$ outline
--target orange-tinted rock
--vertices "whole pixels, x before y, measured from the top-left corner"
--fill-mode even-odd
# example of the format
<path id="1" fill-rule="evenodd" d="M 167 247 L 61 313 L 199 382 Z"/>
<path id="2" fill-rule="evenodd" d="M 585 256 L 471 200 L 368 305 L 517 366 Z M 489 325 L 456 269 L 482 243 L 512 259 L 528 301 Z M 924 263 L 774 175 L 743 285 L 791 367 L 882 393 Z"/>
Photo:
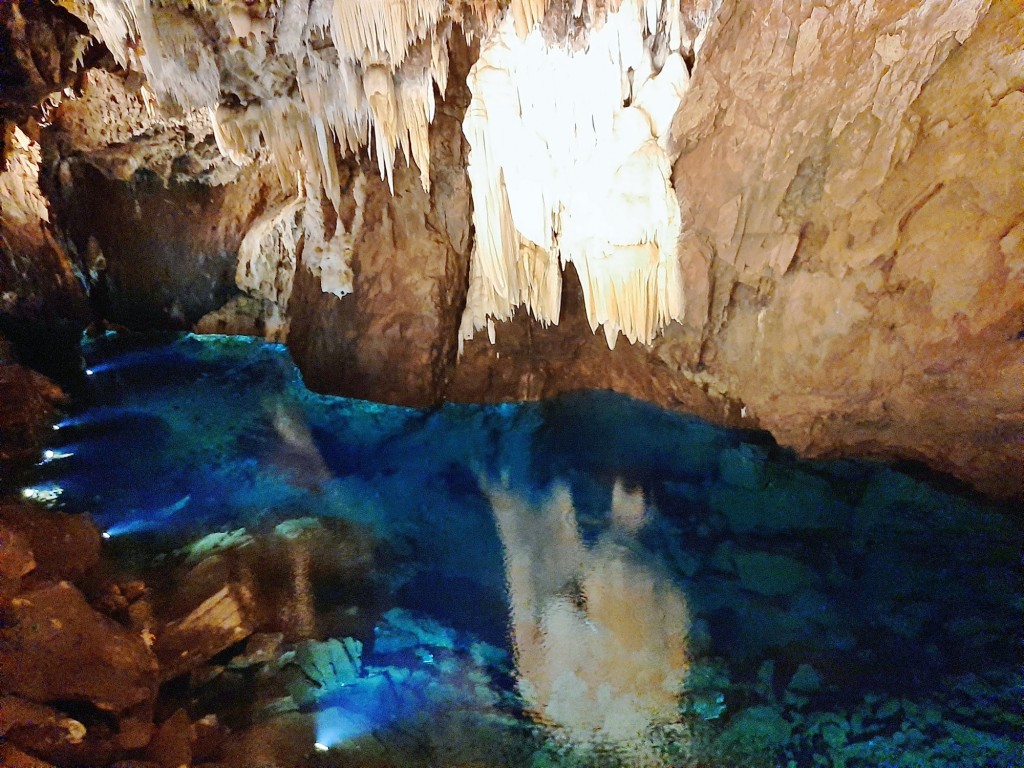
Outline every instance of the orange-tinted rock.
<path id="1" fill-rule="evenodd" d="M 192 761 L 192 751 L 191 747 L 192 735 L 191 723 L 185 712 L 179 709 L 167 720 L 161 724 L 146 751 L 147 759 L 163 768 L 178 768 L 190 765 Z"/>
<path id="2" fill-rule="evenodd" d="M 49 202 L 41 187 L 42 152 L 32 124 L 26 126 L 27 132 L 17 125 L 0 121 L 0 199 L 4 200 L 0 213 L 0 329 L 11 343 L 20 361 L 50 375 L 69 376 L 78 365 L 78 341 L 90 317 L 86 294 L 75 263 L 53 225 Z M 0 14 L 5 13 L 12 4 L 4 3 L 0 8 Z"/>
<path id="3" fill-rule="evenodd" d="M 0 697 L 0 735 L 7 739 L 13 746 L 60 766 L 71 765 L 97 765 L 109 762 L 116 753 L 117 746 L 111 741 L 109 728 L 102 718 L 95 718 L 82 722 L 48 706 L 9 696 Z"/>
<path id="4" fill-rule="evenodd" d="M 22 366 L 13 363 L 0 365 L 0 466 L 7 462 L 32 460 L 37 456 L 46 433 L 47 421 L 52 415 L 57 404 L 64 401 L 64 396 L 59 387 L 42 375 Z"/>
<path id="5" fill-rule="evenodd" d="M 321 282 L 300 262 L 290 303 L 289 347 L 310 388 L 380 401 L 425 406 L 441 401 L 455 361 L 460 315 L 467 287 L 471 235 L 469 186 L 465 170 L 467 147 L 460 124 L 470 97 L 464 80 L 475 53 L 457 33 L 451 43 L 451 73 L 448 90 L 429 131 L 431 193 L 423 192 L 417 167 L 396 164 L 394 196 L 372 166 L 364 162 L 361 168 L 366 180 L 366 199 L 361 226 L 353 246 L 354 289 L 343 299 L 322 290 Z M 356 209 L 352 194 L 344 196 L 340 218 L 350 221 Z"/>
<path id="6" fill-rule="evenodd" d="M 43 508 L 35 505 L 17 502 L 0 502 L 0 524 L 23 537 L 34 556 L 36 567 L 32 573 L 33 579 L 57 579 L 77 580 L 97 566 L 100 556 L 101 536 L 90 519 L 81 515 L 72 515 Z"/>
<path id="7" fill-rule="evenodd" d="M 4 736 L 12 729 L 22 725 L 55 726 L 61 718 L 60 713 L 48 706 L 13 696 L 0 696 L 0 736 Z"/>
<path id="8" fill-rule="evenodd" d="M 431 193 L 423 193 L 415 170 L 397 165 L 394 197 L 366 160 L 348 157 L 339 175 L 367 180 L 360 229 L 352 244 L 353 294 L 328 294 L 299 251 L 294 255 L 288 343 L 311 388 L 405 405 L 534 398 L 583 387 L 610 388 L 729 424 L 769 429 L 779 441 L 811 456 L 853 454 L 922 460 L 996 496 L 1024 496 L 1024 418 L 1021 401 L 1024 288 L 1024 89 L 1024 20 L 1018 0 L 810 4 L 796 0 L 750 5 L 723 0 L 693 65 L 692 82 L 673 123 L 673 142 L 680 153 L 672 174 L 684 226 L 679 250 L 686 294 L 685 323 L 671 325 L 650 349 L 624 343 L 610 352 L 585 323 L 574 274 L 565 279 L 561 324 L 546 329 L 523 314 L 496 328 L 497 344 L 474 338 L 458 363 L 454 356 L 472 241 L 461 119 L 467 100 L 464 79 L 476 52 L 453 38 L 450 83 L 430 130 Z M 83 98 L 58 109 L 47 146 L 63 159 L 47 201 L 36 183 L 25 185 L 28 219 L 6 227 L 32 260 L 0 254 L 0 284 L 14 284 L 19 317 L 36 323 L 83 298 L 68 257 L 42 214 L 50 204 L 89 264 L 102 252 L 109 282 L 94 280 L 95 302 L 132 325 L 186 325 L 231 296 L 234 256 L 248 227 L 291 194 L 253 164 L 231 183 L 202 124 L 175 124 L 148 114 L 136 77 L 97 71 L 82 79 Z M 267 332 L 265 301 L 253 298 L 206 319 L 203 330 Z M 349 224 L 358 203 L 346 186 L 336 218 Z M 39 161 L 23 163 L 21 177 L 38 176 Z"/>
<path id="9" fill-rule="evenodd" d="M 0 764 L 6 768 L 54 768 L 53 765 L 36 757 L 23 752 L 10 744 L 0 743 Z"/>
<path id="10" fill-rule="evenodd" d="M 161 662 L 161 679 L 167 680 L 195 669 L 213 656 L 250 635 L 260 623 L 260 613 L 252 574 L 248 567 L 232 558 L 214 556 L 195 567 L 183 581 L 163 615 L 173 617 L 158 630 L 154 650 Z"/>
<path id="11" fill-rule="evenodd" d="M 129 751 L 141 749 L 147 746 L 153 737 L 154 727 L 150 720 L 133 717 L 120 719 L 116 743 L 123 750 Z"/>
<path id="12" fill-rule="evenodd" d="M 92 609 L 78 590 L 67 581 L 22 593 L 0 609 L 0 684 L 3 690 L 36 702 L 78 700 L 90 702 L 101 710 L 117 712 L 152 698 L 156 693 L 157 664 L 142 638 Z"/>
<path id="13" fill-rule="evenodd" d="M 831 11 L 788 0 L 747 14 L 724 8 L 695 69 L 693 84 L 676 119 L 676 136 L 687 145 L 675 168 L 675 185 L 696 238 L 711 245 L 715 254 L 708 267 L 713 293 L 708 313 L 691 321 L 703 330 L 699 352 L 680 329 L 672 329 L 655 347 L 655 356 L 685 376 L 690 371 L 744 405 L 748 417 L 806 455 L 852 453 L 921 459 L 998 497 L 1024 493 L 1024 362 L 1021 311 L 1024 306 L 1024 155 L 1019 150 L 1024 137 L 1024 16 L 1015 0 L 995 0 L 974 27 L 975 12 L 950 3 L 850 3 Z"/>
<path id="14" fill-rule="evenodd" d="M 0 579 L 18 580 L 36 567 L 36 563 L 30 546 L 25 536 L 5 525 L 0 523 Z"/>

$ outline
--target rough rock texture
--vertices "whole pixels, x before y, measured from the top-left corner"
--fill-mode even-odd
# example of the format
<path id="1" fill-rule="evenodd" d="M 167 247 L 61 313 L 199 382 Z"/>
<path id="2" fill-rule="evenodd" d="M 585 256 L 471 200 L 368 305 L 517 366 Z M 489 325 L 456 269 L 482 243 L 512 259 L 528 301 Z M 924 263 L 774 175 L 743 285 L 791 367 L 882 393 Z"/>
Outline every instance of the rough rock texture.
<path id="1" fill-rule="evenodd" d="M 80 515 L 72 515 L 27 504 L 5 501 L 0 501 L 0 524 L 24 538 L 34 556 L 36 566 L 32 576 L 41 580 L 78 580 L 95 568 L 100 560 L 100 534 L 89 519 Z"/>
<path id="2" fill-rule="evenodd" d="M 47 420 L 53 413 L 55 406 L 64 400 L 64 393 L 51 381 L 37 372 L 12 362 L 6 363 L 0 358 L 0 467 L 5 473 L 17 464 L 34 460 L 38 457 L 47 427 Z"/>
<path id="3" fill-rule="evenodd" d="M 123 749 L 139 749 L 149 741 L 157 677 L 156 663 L 143 630 L 126 628 L 94 608 L 80 589 L 64 578 L 74 578 L 88 584 L 97 574 L 100 557 L 100 535 L 88 518 L 57 513 L 35 505 L 0 498 L 0 735 L 10 748 L 0 752 L 0 765 L 107 765 Z M 20 750 L 32 755 L 34 762 L 22 763 Z"/>
<path id="4" fill-rule="evenodd" d="M 61 374 L 68 366 L 61 361 L 74 357 L 73 351 L 89 316 L 85 290 L 74 262 L 55 234 L 51 222 L 50 209 L 39 183 L 41 152 L 39 144 L 14 123 L 4 123 L 3 128 L 3 163 L 0 167 L 0 316 L 0 331 L 9 338 L 21 360 L 49 374 Z"/>
<path id="5" fill-rule="evenodd" d="M 33 108 L 51 94 L 71 85 L 75 77 L 74 66 L 82 61 L 90 41 L 85 32 L 85 25 L 69 13 L 53 4 L 19 0 L 7 0 L 0 8 L 0 48 L 5 54 L 0 61 L 0 111 L 14 119 L 28 117 Z"/>
<path id="6" fill-rule="evenodd" d="M 167 184 L 143 172 L 125 181 L 111 180 L 87 163 L 75 163 L 69 187 L 65 191 L 61 221 L 89 264 L 92 301 L 98 313 L 109 320 L 138 327 L 188 329 L 207 313 L 217 308 L 238 291 L 234 278 L 238 247 L 244 233 L 264 202 L 264 190 L 258 169 L 248 169 L 238 181 L 225 186 L 212 187 L 194 182 Z M 91 203 L 98 199 L 105 201 L 101 207 Z"/>
<path id="7" fill-rule="evenodd" d="M 279 187 L 266 168 L 252 166 L 242 169 L 219 154 L 208 115 L 199 112 L 171 118 L 159 112 L 138 75 L 96 67 L 81 74 L 73 96 L 63 99 L 50 113 L 51 127 L 44 136 L 47 154 L 59 160 L 46 180 L 55 214 L 68 240 L 80 256 L 94 311 L 107 320 L 152 328 L 188 328 L 238 292 L 234 278 L 236 257 L 242 237 Z"/>
<path id="8" fill-rule="evenodd" d="M 696 369 L 716 388 L 745 403 L 748 414 L 782 441 L 810 454 L 859 453 L 912 456 L 972 481 L 996 496 L 1023 492 L 1024 443 L 1022 311 L 1024 307 L 1024 18 L 1019 2 L 996 0 L 971 33 L 978 3 L 850 3 L 830 11 L 793 0 L 751 13 L 724 7 L 676 123 L 678 137 L 689 144 L 676 166 L 676 187 L 697 239 L 712 246 L 710 314 L 691 318 L 702 330 L 699 349 L 681 328 L 657 343 L 654 355 L 683 374 Z"/>
<path id="9" fill-rule="evenodd" d="M 20 594 L 3 608 L 3 628 L 0 632 L 0 677 L 3 681 L 3 690 L 37 702 L 83 700 L 92 702 L 102 710 L 117 712 L 150 699 L 156 692 L 156 661 L 141 638 L 94 611 L 75 587 L 66 581 Z"/>
<path id="10" fill-rule="evenodd" d="M 88 41 L 83 24 L 52 4 L 11 0 L 0 5 L 0 120 L 0 331 L 8 336 L 24 362 L 50 374 L 65 373 L 79 335 L 89 318 L 86 296 L 73 260 L 54 232 L 48 203 L 40 187 L 41 150 L 38 141 L 38 121 L 43 115 L 42 102 L 74 81 L 73 66 L 82 59 Z"/>
<path id="11" fill-rule="evenodd" d="M 694 18 L 709 19 L 671 135 L 679 156 L 672 175 L 684 232 L 679 248 L 687 311 L 650 348 L 621 344 L 610 352 L 587 326 L 578 280 L 570 269 L 563 284 L 560 324 L 546 329 L 523 313 L 497 327 L 495 345 L 476 337 L 456 362 L 457 333 L 465 302 L 473 237 L 462 118 L 468 99 L 464 80 L 477 53 L 453 30 L 448 90 L 430 129 L 430 191 L 421 188 L 420 169 L 396 164 L 393 197 L 368 158 L 350 158 L 339 164 L 343 195 L 322 217 L 325 237 L 340 223 L 351 234 L 351 292 L 326 290 L 318 254 L 298 240 L 282 266 L 267 265 L 273 296 L 255 285 L 199 327 L 284 337 L 313 388 L 385 401 L 422 405 L 448 399 L 487 400 L 544 396 L 579 387 L 609 387 L 723 422 L 768 428 L 779 441 L 810 455 L 849 453 L 920 459 L 997 496 L 1024 495 L 1024 412 L 1022 408 L 1024 284 L 1024 14 L 1016 0 L 751 3 L 694 3 Z M 41 100 L 71 83 L 65 62 L 78 29 L 52 10 L 21 23 L 10 9 L 3 18 L 21 70 L 37 61 L 31 86 L 2 105 L 30 143 L 19 177 L 30 216 L 13 220 L 4 201 L 0 320 L 80 329 L 85 290 L 100 314 L 133 325 L 186 327 L 233 296 L 235 253 L 262 217 L 296 199 L 268 165 L 236 167 L 218 154 L 206 112 L 155 109 L 138 73 L 121 71 L 99 46 L 44 130 L 31 127 L 28 116 L 42 117 Z M 224 105 L 252 97 L 242 64 L 271 28 L 266 5 L 245 11 L 255 28 L 217 61 L 234 63 L 218 75 Z M 285 288 L 286 316 L 273 317 L 275 302 Z M 271 92 L 276 68 L 258 73 Z M 51 32 L 18 32 L 40 22 Z M 161 25 L 178 10 L 163 9 Z"/>
<path id="12" fill-rule="evenodd" d="M 310 387 L 386 402 L 423 405 L 439 402 L 455 361 L 457 332 L 468 279 L 470 239 L 470 203 L 461 120 L 469 99 L 464 80 L 473 53 L 458 34 L 451 43 L 451 74 L 448 91 L 430 129 L 430 194 L 423 191 L 417 167 L 401 164 L 395 167 L 394 196 L 385 183 L 366 167 L 365 215 L 353 251 L 354 291 L 343 299 L 322 291 L 320 281 L 307 269 L 298 268 L 292 298 L 290 348 Z M 352 195 L 343 197 L 342 219 L 351 218 Z"/>
<path id="13" fill-rule="evenodd" d="M 446 395 L 454 401 L 527 400 L 551 397 L 563 392 L 587 388 L 611 389 L 669 407 L 682 409 L 713 421 L 739 426 L 743 423 L 738 405 L 719 392 L 709 391 L 654 359 L 646 346 L 621 343 L 609 350 L 602 333 L 592 333 L 587 320 L 580 285 L 573 270 L 568 270 L 562 289 L 562 317 L 558 325 L 543 327 L 521 309 L 511 321 L 496 326 L 496 344 L 490 344 L 484 333 L 467 343 Z"/>
<path id="14" fill-rule="evenodd" d="M 1024 493 L 1022 312 L 1024 308 L 1024 154 L 1020 150 L 1024 118 L 1024 17 L 1018 3 L 997 0 L 971 32 L 980 4 L 850 3 L 834 11 L 794 1 L 755 8 L 725 2 L 694 68 L 693 86 L 676 117 L 675 138 L 685 145 L 674 174 L 688 234 L 680 245 L 686 279 L 687 323 L 671 326 L 650 352 L 632 348 L 628 365 L 613 365 L 618 356 L 593 349 L 586 328 L 543 329 L 523 317 L 497 330 L 496 346 L 472 342 L 461 364 L 454 394 L 476 398 L 529 396 L 550 394 L 573 385 L 608 386 L 669 405 L 697 409 L 675 393 L 691 381 L 727 405 L 717 413 L 741 413 L 743 422 L 769 429 L 778 440 L 812 456 L 851 453 L 918 458 L 1000 497 Z M 563 311 L 562 325 L 575 322 L 572 307 Z"/>

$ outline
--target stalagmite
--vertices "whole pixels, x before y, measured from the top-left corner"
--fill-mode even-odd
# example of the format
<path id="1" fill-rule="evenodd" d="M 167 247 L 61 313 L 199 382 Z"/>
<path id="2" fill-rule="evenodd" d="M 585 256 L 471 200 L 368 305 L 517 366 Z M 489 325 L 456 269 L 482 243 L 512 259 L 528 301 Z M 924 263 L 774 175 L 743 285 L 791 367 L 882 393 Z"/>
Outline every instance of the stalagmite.
<path id="1" fill-rule="evenodd" d="M 666 324 L 683 316 L 682 279 L 676 254 L 680 228 L 679 206 L 670 179 L 673 158 L 667 152 L 668 128 L 690 81 L 681 54 L 681 20 L 678 8 L 662 10 L 662 4 L 627 0 L 608 12 L 603 24 L 590 28 L 586 41 L 567 39 L 551 44 L 532 14 L 545 4 L 518 1 L 486 41 L 468 80 L 473 96 L 463 127 L 472 149 L 468 171 L 472 183 L 477 240 L 472 258 L 470 291 L 460 333 L 463 340 L 523 306 L 544 323 L 558 322 L 561 267 L 572 261 L 580 277 L 591 328 L 602 324 L 610 347 L 621 332 L 632 342 L 650 343 Z"/>

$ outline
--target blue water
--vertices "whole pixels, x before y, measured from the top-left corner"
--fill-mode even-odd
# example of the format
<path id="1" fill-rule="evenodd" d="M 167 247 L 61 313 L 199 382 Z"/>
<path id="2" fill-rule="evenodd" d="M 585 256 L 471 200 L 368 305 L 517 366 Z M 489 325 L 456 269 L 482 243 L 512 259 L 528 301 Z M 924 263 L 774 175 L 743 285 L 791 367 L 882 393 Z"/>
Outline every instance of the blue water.
<path id="1" fill-rule="evenodd" d="M 54 431 L 47 459 L 24 492 L 72 512 L 91 513 L 125 568 L 156 574 L 204 535 L 241 529 L 259 541 L 281 538 L 287 526 L 312 526 L 324 543 L 342 529 L 371 553 L 364 574 L 349 583 L 313 567 L 307 639 L 288 638 L 282 668 L 304 669 L 301 684 L 280 679 L 290 706 L 308 714 L 327 753 L 310 753 L 322 764 L 644 765 L 988 765 L 1022 766 L 1020 515 L 875 462 L 800 462 L 763 434 L 729 430 L 611 393 L 586 391 L 543 402 L 414 410 L 310 393 L 282 346 L 234 338 L 188 336 L 162 344 L 109 335 L 87 346 L 88 391 Z M 238 702 L 226 707 L 241 724 L 273 720 L 276 711 Z M 196 691 L 190 704 L 194 719 L 225 705 L 224 697 Z"/>

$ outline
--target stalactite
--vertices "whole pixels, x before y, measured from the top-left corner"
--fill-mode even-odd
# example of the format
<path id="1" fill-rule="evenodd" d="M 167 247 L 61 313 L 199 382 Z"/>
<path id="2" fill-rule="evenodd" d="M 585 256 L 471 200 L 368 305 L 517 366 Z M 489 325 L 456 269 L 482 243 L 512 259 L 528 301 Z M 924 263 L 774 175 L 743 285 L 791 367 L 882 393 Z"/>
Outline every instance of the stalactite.
<path id="1" fill-rule="evenodd" d="M 550 44 L 539 27 L 523 35 L 520 10 L 509 13 L 485 42 L 468 81 L 474 95 L 463 125 L 471 150 L 468 172 L 472 183 L 477 240 L 472 258 L 470 292 L 460 331 L 463 340 L 497 320 L 507 319 L 521 304 L 544 323 L 558 322 L 560 287 L 559 263 L 573 262 L 581 279 L 588 318 L 593 329 L 602 324 L 610 347 L 621 331 L 630 341 L 649 343 L 666 324 L 683 316 L 683 291 L 676 251 L 681 226 L 678 205 L 670 179 L 672 158 L 667 153 L 668 127 L 688 86 L 688 72 L 679 53 L 681 24 L 678 9 L 662 9 L 662 3 L 623 0 L 617 9 L 609 9 L 604 24 L 590 29 L 586 45 Z"/>
<path id="2" fill-rule="evenodd" d="M 480 57 L 468 80 L 473 97 L 463 125 L 471 150 L 468 172 L 472 186 L 476 239 L 460 339 L 508 318 L 522 305 L 544 324 L 559 322 L 562 270 L 571 261 L 581 278 L 588 319 L 594 331 L 602 325 L 610 346 L 622 332 L 631 342 L 650 342 L 666 324 L 683 316 L 683 294 L 676 254 L 681 219 L 670 179 L 669 126 L 689 83 L 681 53 L 691 45 L 678 4 L 654 0 L 590 0 L 552 7 L 548 0 L 513 0 L 499 18 L 496 4 L 439 0 L 280 0 L 271 4 L 227 0 L 218 4 L 192 3 L 188 15 L 154 0 L 92 0 L 91 23 L 121 63 L 141 69 L 161 104 L 211 112 L 217 145 L 234 163 L 271 160 L 283 184 L 300 195 L 309 186 L 337 209 L 341 201 L 337 152 L 369 150 L 392 191 L 397 154 L 417 165 L 424 190 L 430 187 L 429 127 L 435 112 L 435 86 L 443 93 L 448 80 L 448 43 L 453 15 L 474 17 L 473 27 L 483 36 Z M 325 272 L 339 296 L 351 288 L 343 268 Z"/>
<path id="3" fill-rule="evenodd" d="M 442 18 L 446 6 L 443 0 L 282 0 L 271 9 L 234 0 L 217 5 L 193 4 L 190 15 L 148 0 L 92 0 L 89 23 L 123 66 L 141 69 L 161 105 L 185 110 L 208 109 L 215 117 L 215 136 L 219 147 L 232 160 L 242 165 L 265 153 L 290 185 L 296 170 L 320 184 L 331 201 L 338 203 L 335 140 L 346 151 L 359 151 L 372 142 L 382 177 L 393 187 L 393 167 L 399 148 L 407 161 L 417 163 L 425 190 L 429 184 L 428 128 L 434 114 L 435 82 L 443 93 L 447 83 L 450 22 Z M 230 80 L 241 104 L 227 107 L 222 90 L 224 78 Z M 216 45 L 217 36 L 230 44 Z M 293 77 L 294 88 L 282 75 Z"/>

